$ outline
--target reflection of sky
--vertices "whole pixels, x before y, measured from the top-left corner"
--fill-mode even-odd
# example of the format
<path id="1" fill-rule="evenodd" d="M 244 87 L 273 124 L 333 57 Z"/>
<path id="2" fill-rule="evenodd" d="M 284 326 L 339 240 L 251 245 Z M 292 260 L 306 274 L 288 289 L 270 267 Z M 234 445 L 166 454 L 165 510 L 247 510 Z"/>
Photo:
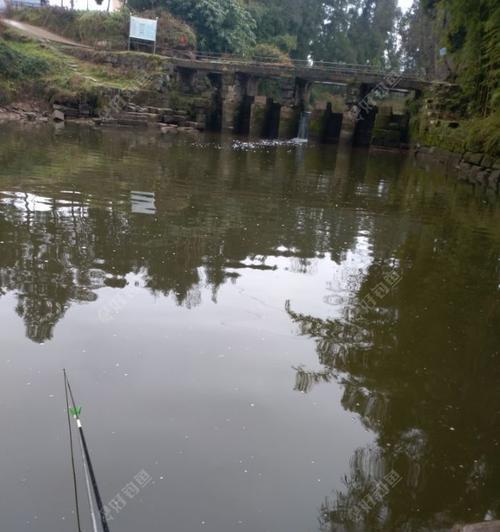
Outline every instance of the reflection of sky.
<path id="1" fill-rule="evenodd" d="M 337 264 L 327 252 L 324 258 L 317 258 L 307 259 L 303 262 L 296 257 L 270 256 L 259 258 L 248 258 L 240 263 L 250 267 L 254 265 L 264 265 L 270 268 L 275 267 L 275 273 L 268 270 L 254 270 L 252 276 L 255 283 L 254 289 L 257 290 L 259 286 L 266 285 L 265 300 L 274 296 L 279 300 L 278 293 L 288 294 L 288 298 L 294 311 L 305 314 L 310 314 L 321 319 L 343 319 L 346 304 L 354 299 L 362 281 L 372 261 L 371 252 L 371 245 L 368 238 L 358 235 L 355 248 L 347 252 L 344 262 Z M 272 305 L 270 301 L 262 300 L 262 304 Z M 237 268 L 236 272 L 241 273 L 246 269 Z M 292 251 L 285 248 L 278 250 L 283 252 Z M 271 283 L 268 277 L 273 277 Z M 242 290 L 240 294 L 245 295 Z"/>
<path id="2" fill-rule="evenodd" d="M 407 11 L 411 6 L 413 4 L 413 0 L 398 0 L 398 4 L 400 8 L 401 8 L 403 12 Z"/>
<path id="3" fill-rule="evenodd" d="M 0 200 L 0 204 L 10 205 L 26 214 L 38 212 L 48 212 L 53 211 L 62 216 L 71 216 L 74 207 L 74 203 L 68 200 L 60 199 L 54 200 L 54 199 L 31 193 L 17 192 L 1 192 L 0 195 L 3 196 Z M 83 216 L 86 212 L 86 208 L 82 208 L 78 203 L 78 216 Z"/>
<path id="4" fill-rule="evenodd" d="M 1 203 L 10 204 L 17 208 L 26 212 L 46 212 L 51 210 L 52 208 L 53 201 L 49 198 L 29 193 L 11 193 L 8 197 L 1 200 Z"/>

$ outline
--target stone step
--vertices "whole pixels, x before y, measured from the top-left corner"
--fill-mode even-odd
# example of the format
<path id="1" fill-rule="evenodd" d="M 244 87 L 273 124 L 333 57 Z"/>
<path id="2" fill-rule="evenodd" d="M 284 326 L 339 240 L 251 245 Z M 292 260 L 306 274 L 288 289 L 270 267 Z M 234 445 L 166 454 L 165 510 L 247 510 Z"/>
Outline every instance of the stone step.
<path id="1" fill-rule="evenodd" d="M 159 115 L 166 114 L 174 114 L 174 110 L 170 108 L 164 108 L 148 106 L 146 109 L 148 113 L 157 114 L 161 114 Z"/>
<path id="2" fill-rule="evenodd" d="M 134 112 L 148 112 L 148 109 L 129 102 L 129 103 L 126 104 L 124 108 L 125 111 Z"/>
<path id="3" fill-rule="evenodd" d="M 453 528 L 453 532 L 500 532 L 500 521 L 496 520 L 497 521 L 487 521 L 478 523 L 470 524 L 462 526 L 458 525 Z"/>
<path id="4" fill-rule="evenodd" d="M 121 118 L 117 118 L 115 122 L 119 125 L 130 126 L 144 127 L 148 127 L 148 126 L 150 122 L 146 120 L 137 120 Z"/>
<path id="5" fill-rule="evenodd" d="M 79 109 L 67 106 L 60 105 L 56 104 L 53 105 L 54 112 L 59 112 L 64 113 L 65 117 L 76 118 L 80 116 L 80 112 Z"/>
<path id="6" fill-rule="evenodd" d="M 158 122 L 160 118 L 160 115 L 151 113 L 139 112 L 130 112 L 124 111 L 119 113 L 114 116 L 118 119 L 131 120 L 138 120 L 150 122 Z"/>
<path id="7" fill-rule="evenodd" d="M 56 109 L 54 109 L 52 117 L 53 117 L 53 120 L 63 122 L 65 119 L 65 113 L 60 110 Z"/>
<path id="8" fill-rule="evenodd" d="M 112 118 L 104 117 L 100 117 L 102 118 L 94 118 L 93 120 L 96 125 L 100 125 L 104 126 L 109 125 L 116 125 L 117 123 L 116 119 Z"/>
<path id="9" fill-rule="evenodd" d="M 193 128 L 199 130 L 204 130 L 204 126 L 202 123 L 194 121 L 186 121 L 184 125 L 186 127 Z"/>
<path id="10" fill-rule="evenodd" d="M 78 110 L 81 116 L 89 117 L 91 114 L 92 110 L 90 106 L 90 105 L 83 103 L 81 105 L 80 103 Z"/>
<path id="11" fill-rule="evenodd" d="M 163 123 L 179 125 L 179 126 L 183 126 L 186 122 L 187 120 L 185 116 L 183 115 L 173 114 L 175 115 L 164 114 L 166 115 L 162 115 L 161 120 Z"/>

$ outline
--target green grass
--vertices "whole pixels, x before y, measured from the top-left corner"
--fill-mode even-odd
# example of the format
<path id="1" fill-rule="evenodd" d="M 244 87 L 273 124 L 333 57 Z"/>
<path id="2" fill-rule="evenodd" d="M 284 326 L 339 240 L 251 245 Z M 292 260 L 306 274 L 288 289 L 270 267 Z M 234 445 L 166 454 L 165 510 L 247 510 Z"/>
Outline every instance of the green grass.
<path id="1" fill-rule="evenodd" d="M 476 117 L 458 121 L 459 126 L 455 128 L 449 127 L 450 121 L 436 119 L 432 120 L 424 120 L 420 114 L 419 119 L 412 119 L 412 138 L 424 144 L 439 147 L 454 152 L 463 153 L 468 151 L 485 153 L 500 159 L 500 110 L 487 117 Z"/>
<path id="2" fill-rule="evenodd" d="M 38 85 L 42 78 L 50 73 L 54 67 L 52 60 L 40 49 L 36 49 L 33 44 L 26 41 L 20 43 L 13 39 L 14 35 L 8 31 L 4 31 L 0 29 L 0 104 L 6 104 L 15 99 L 17 94 L 28 94 Z"/>
<path id="3" fill-rule="evenodd" d="M 24 80 L 38 78 L 47 73 L 51 67 L 51 61 L 42 53 L 41 53 L 28 43 L 19 43 L 2 39 L 0 42 L 0 78 L 14 80 Z"/>
<path id="4" fill-rule="evenodd" d="M 485 118 L 480 118 L 468 121 L 464 126 L 468 130 L 466 145 L 470 151 L 481 152 L 487 153 L 500 159 L 500 110 L 497 108 L 496 112 Z"/>

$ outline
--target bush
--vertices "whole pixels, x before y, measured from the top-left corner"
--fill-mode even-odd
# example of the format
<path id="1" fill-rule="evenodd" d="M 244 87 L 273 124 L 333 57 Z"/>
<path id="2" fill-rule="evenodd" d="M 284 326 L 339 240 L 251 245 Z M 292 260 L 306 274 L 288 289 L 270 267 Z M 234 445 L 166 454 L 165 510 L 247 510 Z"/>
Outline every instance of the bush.
<path id="1" fill-rule="evenodd" d="M 4 41 L 0 39 L 0 78 L 6 79 L 21 80 L 30 78 L 38 78 L 47 72 L 50 67 L 49 63 L 45 60 L 39 57 L 26 54 L 21 52 L 10 46 Z"/>
<path id="2" fill-rule="evenodd" d="M 287 34 L 281 34 L 283 35 L 278 35 L 269 40 L 268 43 L 275 46 L 280 50 L 286 54 L 290 55 L 290 53 L 297 49 L 298 44 L 297 42 L 297 38 L 295 35 Z"/>
<path id="3" fill-rule="evenodd" d="M 256 25 L 255 21 L 246 7 L 246 4 L 239 0 L 166 0 L 166 6 L 171 12 L 191 25 L 196 31 L 200 50 L 215 53 L 229 53 L 246 54 L 256 42 L 255 33 Z"/>
<path id="4" fill-rule="evenodd" d="M 127 46 L 127 42 L 129 22 L 129 14 L 127 10 L 122 9 L 111 13 L 97 12 L 95 11 L 81 12 L 75 21 L 75 26 L 74 31 L 78 40 L 93 45 L 99 42 L 105 42 L 107 48 L 118 49 L 122 49 Z"/>
<path id="5" fill-rule="evenodd" d="M 290 57 L 282 52 L 282 51 L 275 46 L 270 44 L 257 44 L 253 49 L 251 53 L 251 57 L 257 61 L 290 65 L 292 64 Z"/>
<path id="6" fill-rule="evenodd" d="M 146 18 L 158 18 L 157 47 L 159 51 L 167 51 L 172 49 L 193 51 L 196 49 L 197 41 L 194 31 L 185 23 L 179 20 L 166 10 L 154 10 L 137 13 L 137 15 Z"/>

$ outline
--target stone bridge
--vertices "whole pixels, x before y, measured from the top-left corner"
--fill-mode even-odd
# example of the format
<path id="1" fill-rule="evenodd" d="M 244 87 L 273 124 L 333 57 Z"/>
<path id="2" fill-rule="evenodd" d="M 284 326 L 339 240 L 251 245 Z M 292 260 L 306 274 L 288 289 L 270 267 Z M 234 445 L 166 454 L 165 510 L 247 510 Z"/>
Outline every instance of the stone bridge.
<path id="1" fill-rule="evenodd" d="M 297 138 L 300 122 L 306 116 L 311 122 L 311 135 L 323 141 L 334 142 L 339 139 L 343 123 L 351 120 L 353 144 L 367 146 L 378 139 L 372 139 L 376 120 L 384 127 L 375 129 L 384 131 L 382 145 L 398 146 L 406 142 L 408 120 L 403 113 L 381 112 L 377 120 L 376 115 L 383 105 L 383 99 L 392 93 L 410 93 L 416 96 L 433 83 L 420 77 L 408 74 L 400 75 L 368 66 L 321 62 L 295 61 L 285 64 L 261 60 L 253 60 L 206 54 L 193 59 L 174 57 L 169 59 L 174 66 L 178 83 L 183 93 L 202 94 L 209 90 L 211 97 L 208 115 L 199 119 L 204 121 L 209 129 L 216 131 L 231 131 L 239 134 L 271 138 Z M 323 109 L 318 109 L 311 105 L 311 89 L 314 84 L 325 84 L 343 86 L 345 107 L 341 112 L 333 112 L 330 103 Z M 346 113 L 353 105 L 359 116 L 353 120 L 353 113 Z"/>
<path id="2" fill-rule="evenodd" d="M 308 83 L 337 83 L 349 85 L 353 84 L 374 86 L 389 76 L 392 72 L 365 65 L 358 65 L 328 62 L 310 62 L 306 60 L 296 60 L 288 64 L 273 63 L 262 60 L 251 60 L 233 57 L 216 56 L 215 54 L 199 54 L 196 59 L 171 58 L 173 62 L 180 68 L 209 72 L 224 75 L 238 74 L 256 78 L 293 78 L 302 80 Z M 404 90 L 422 90 L 433 83 L 418 76 L 410 74 L 398 75 L 398 88 Z"/>

